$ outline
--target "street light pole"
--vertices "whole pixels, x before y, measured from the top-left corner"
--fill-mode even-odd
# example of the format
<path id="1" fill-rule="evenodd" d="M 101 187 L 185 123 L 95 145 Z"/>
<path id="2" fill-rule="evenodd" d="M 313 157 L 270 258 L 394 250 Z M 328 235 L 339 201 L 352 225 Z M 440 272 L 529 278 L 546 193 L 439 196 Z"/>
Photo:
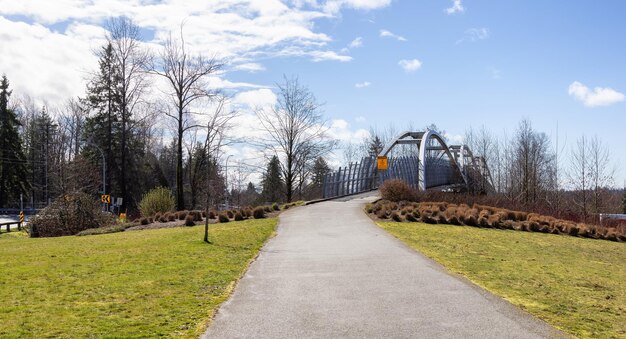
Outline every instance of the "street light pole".
<path id="1" fill-rule="evenodd" d="M 227 158 L 225 164 L 225 179 L 226 197 L 226 202 L 228 206 L 229 209 L 230 207 L 228 200 L 228 193 L 229 195 L 228 188 L 228 162 L 232 154 L 229 154 Z"/>

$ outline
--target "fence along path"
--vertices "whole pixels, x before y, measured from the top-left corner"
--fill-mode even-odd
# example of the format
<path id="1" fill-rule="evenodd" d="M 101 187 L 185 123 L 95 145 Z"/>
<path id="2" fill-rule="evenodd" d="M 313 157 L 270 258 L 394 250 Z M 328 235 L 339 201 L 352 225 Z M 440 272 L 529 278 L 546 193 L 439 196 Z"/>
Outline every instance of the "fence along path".
<path id="1" fill-rule="evenodd" d="M 388 170 L 380 172 L 377 169 L 377 160 L 373 157 L 363 157 L 360 162 L 352 163 L 345 167 L 341 167 L 336 171 L 328 174 L 324 177 L 323 194 L 323 198 L 329 198 L 350 195 L 369 191 L 378 188 L 379 184 L 389 179 L 401 179 L 407 182 L 411 187 L 418 188 L 418 167 L 419 165 L 417 157 L 404 156 L 400 157 L 389 158 Z"/>

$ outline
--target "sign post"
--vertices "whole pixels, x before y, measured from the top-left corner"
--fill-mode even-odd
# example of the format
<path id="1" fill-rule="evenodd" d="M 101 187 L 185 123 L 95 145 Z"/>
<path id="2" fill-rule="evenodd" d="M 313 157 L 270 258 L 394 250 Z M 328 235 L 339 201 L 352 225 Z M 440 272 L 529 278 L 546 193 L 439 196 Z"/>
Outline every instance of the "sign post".
<path id="1" fill-rule="evenodd" d="M 22 211 L 20 211 L 19 218 L 18 230 L 21 230 L 22 226 L 22 225 L 24 222 L 24 212 Z"/>
<path id="2" fill-rule="evenodd" d="M 378 156 L 377 159 L 377 167 L 379 171 L 383 171 L 388 169 L 388 158 L 385 156 Z"/>

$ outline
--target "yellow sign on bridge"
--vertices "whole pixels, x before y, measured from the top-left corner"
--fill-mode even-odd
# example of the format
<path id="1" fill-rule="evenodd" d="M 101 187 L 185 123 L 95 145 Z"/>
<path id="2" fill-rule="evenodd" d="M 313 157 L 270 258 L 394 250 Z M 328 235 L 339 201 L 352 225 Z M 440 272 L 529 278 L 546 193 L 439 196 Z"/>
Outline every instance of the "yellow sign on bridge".
<path id="1" fill-rule="evenodd" d="M 388 168 L 388 158 L 385 156 L 378 156 L 377 159 L 377 166 L 378 170 L 387 170 Z"/>

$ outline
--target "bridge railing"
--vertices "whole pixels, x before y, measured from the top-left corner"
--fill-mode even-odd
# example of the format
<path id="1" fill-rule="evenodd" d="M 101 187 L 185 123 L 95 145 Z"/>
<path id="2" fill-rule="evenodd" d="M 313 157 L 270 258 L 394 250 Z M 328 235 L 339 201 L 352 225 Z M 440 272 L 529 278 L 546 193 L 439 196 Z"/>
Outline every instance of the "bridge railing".
<path id="1" fill-rule="evenodd" d="M 418 188 L 418 170 L 419 163 L 417 157 L 404 156 L 406 157 L 399 157 L 389 158 L 388 169 L 384 171 L 378 171 L 376 158 L 370 157 L 363 158 L 360 162 L 352 163 L 345 167 L 340 167 L 337 171 L 327 174 L 324 179 L 323 190 L 323 198 L 329 198 L 345 196 L 370 191 L 377 188 L 385 181 L 391 179 L 401 179 L 408 183 L 413 188 Z"/>

